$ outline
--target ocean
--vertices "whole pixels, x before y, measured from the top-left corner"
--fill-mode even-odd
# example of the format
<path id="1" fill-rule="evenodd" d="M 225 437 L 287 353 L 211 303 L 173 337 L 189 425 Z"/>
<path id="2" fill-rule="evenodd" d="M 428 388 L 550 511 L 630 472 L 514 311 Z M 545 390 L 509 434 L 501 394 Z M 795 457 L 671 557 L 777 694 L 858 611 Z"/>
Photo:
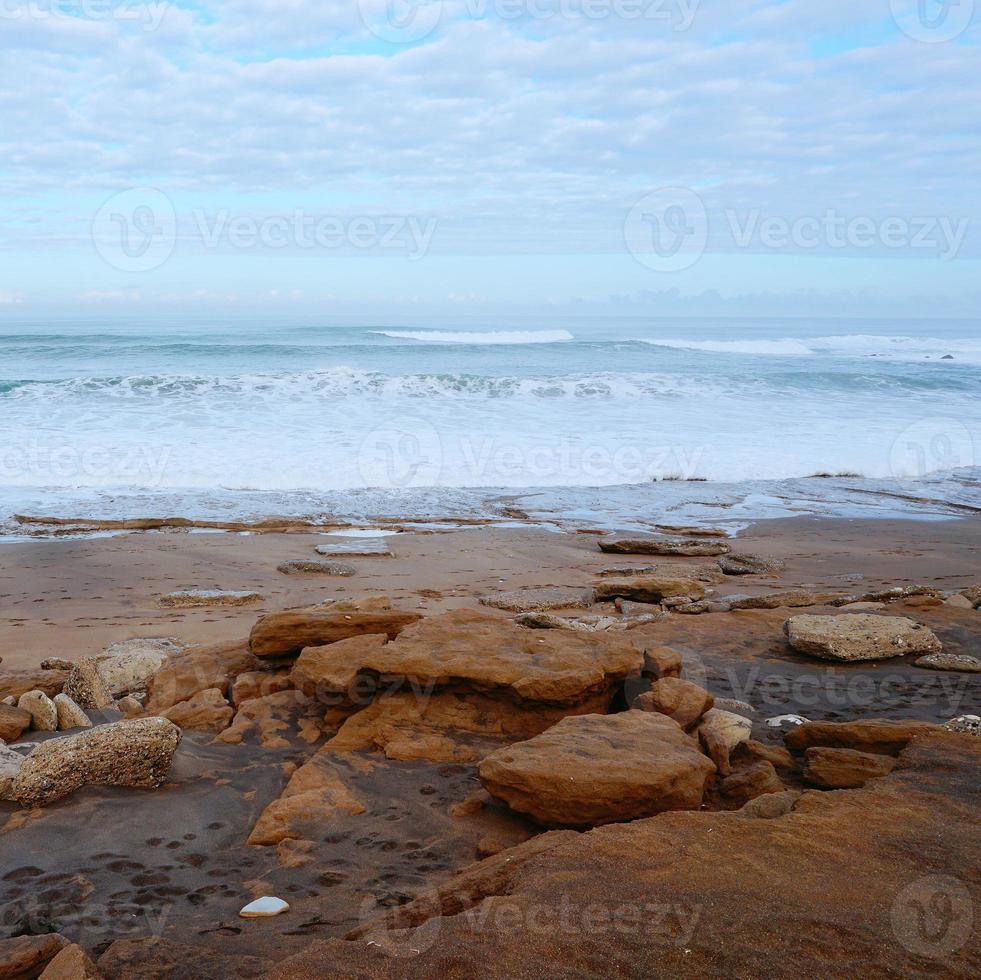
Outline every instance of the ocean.
<path id="1" fill-rule="evenodd" d="M 790 498 L 814 498 L 834 511 L 842 486 L 882 487 L 899 500 L 918 482 L 931 488 L 926 496 L 969 507 L 977 501 L 977 464 L 981 450 L 981 321 L 560 319 L 355 325 L 311 318 L 231 317 L 19 320 L 6 313 L 0 325 L 0 523 L 8 531 L 11 514 L 28 512 L 75 516 L 214 515 L 479 513 L 482 501 L 519 498 L 532 487 L 545 509 L 590 518 L 636 510 L 647 499 L 669 500 L 697 518 L 701 501 L 735 494 L 746 514 L 784 513 Z"/>

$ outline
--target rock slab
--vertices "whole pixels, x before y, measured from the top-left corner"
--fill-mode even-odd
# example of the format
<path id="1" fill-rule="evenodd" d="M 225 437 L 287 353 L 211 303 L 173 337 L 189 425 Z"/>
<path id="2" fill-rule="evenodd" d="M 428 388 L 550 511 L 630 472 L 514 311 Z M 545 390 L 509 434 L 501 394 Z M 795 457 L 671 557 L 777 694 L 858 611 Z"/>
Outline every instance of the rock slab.
<path id="1" fill-rule="evenodd" d="M 907 618 L 856 613 L 829 616 L 807 615 L 792 617 L 785 622 L 784 631 L 791 646 L 798 652 L 824 659 L 850 662 L 875 660 L 911 654 L 941 653 L 941 643 L 929 629 Z"/>

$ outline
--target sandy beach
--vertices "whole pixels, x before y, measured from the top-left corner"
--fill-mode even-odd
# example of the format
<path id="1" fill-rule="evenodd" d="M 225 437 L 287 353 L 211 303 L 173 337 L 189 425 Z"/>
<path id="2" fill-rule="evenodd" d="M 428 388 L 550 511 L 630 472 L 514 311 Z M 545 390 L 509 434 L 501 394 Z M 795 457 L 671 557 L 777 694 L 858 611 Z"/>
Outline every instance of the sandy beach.
<path id="1" fill-rule="evenodd" d="M 104 976 L 318 976 L 324 970 L 376 975 L 422 975 L 453 955 L 454 915 L 496 893 L 494 862 L 514 849 L 516 868 L 524 865 L 523 849 L 591 836 L 549 829 L 482 789 L 478 762 L 502 743 L 509 721 L 476 723 L 445 715 L 447 698 L 461 697 L 493 718 L 498 703 L 475 691 L 439 694 L 420 709 L 380 689 L 374 704 L 353 715 L 305 698 L 285 680 L 296 656 L 255 662 L 280 692 L 245 702 L 224 689 L 233 706 L 216 724 L 213 704 L 179 715 L 184 737 L 165 783 L 158 791 L 87 787 L 41 810 L 0 802 L 0 908 L 6 937 L 60 934 L 97 957 Z M 875 606 L 885 616 L 908 616 L 932 631 L 949 654 L 981 655 L 977 610 L 942 599 L 978 583 L 981 523 L 964 521 L 855 521 L 804 519 L 760 521 L 726 543 L 735 551 L 782 561 L 779 571 L 730 577 L 705 558 L 603 554 L 597 533 L 561 533 L 542 527 L 488 527 L 400 533 L 384 538 L 392 557 L 351 557 L 356 574 L 344 578 L 280 573 L 280 562 L 316 558 L 315 546 L 334 539 L 318 533 L 259 534 L 137 533 L 105 538 L 39 540 L 0 546 L 0 694 L 21 693 L 49 657 L 77 661 L 132 638 L 171 638 L 188 647 L 170 658 L 178 664 L 196 650 L 243 649 L 256 622 L 269 614 L 340 600 L 367 609 L 390 605 L 456 630 L 452 616 L 477 616 L 512 631 L 514 612 L 480 605 L 481 596 L 533 589 L 575 594 L 609 580 L 608 569 L 651 565 L 712 579 L 704 587 L 712 601 L 790 591 L 850 597 L 917 586 L 919 594 Z M 872 719 L 938 725 L 980 709 L 980 675 L 922 669 L 911 655 L 870 662 L 832 664 L 791 650 L 781 628 L 791 613 L 839 613 L 820 602 L 807 608 L 763 608 L 663 616 L 616 635 L 641 650 L 673 650 L 688 681 L 745 708 L 757 753 L 782 753 L 787 728 L 765 724 L 769 717 L 798 714 L 815 723 Z M 746 801 L 718 775 L 709 780 L 699 814 L 673 813 L 628 825 L 690 835 L 694 820 L 720 820 L 719 833 L 736 833 L 728 853 L 760 916 L 790 915 L 812 932 L 819 916 L 775 843 L 772 868 L 753 870 L 759 838 L 727 822 Z M 686 976 L 723 965 L 740 973 L 752 958 L 751 943 L 713 952 L 725 923 L 709 913 L 711 882 L 693 877 L 675 921 L 623 972 L 640 977 L 652 948 L 674 963 L 680 943 L 697 946 L 697 958 L 676 966 Z M 795 760 L 778 769 L 780 793 L 883 809 L 881 837 L 898 834 L 910 845 L 919 831 L 902 830 L 905 802 L 894 812 L 873 794 L 899 791 L 898 772 L 837 794 L 815 789 Z M 934 735 L 900 767 L 923 795 L 935 752 L 952 754 L 944 804 L 953 820 L 974 791 L 956 774 L 976 766 L 975 738 Z M 162 608 L 160 597 L 187 588 L 257 592 L 262 598 L 240 608 Z M 910 953 L 883 924 L 855 945 L 853 961 L 867 967 L 880 955 L 899 967 Z M 971 821 L 947 828 L 947 840 L 920 871 L 948 868 L 965 859 Z M 352 938 L 427 894 L 430 912 L 415 915 L 409 934 L 387 925 L 371 944 Z M 598 937 L 580 929 L 575 942 L 548 932 L 555 976 Z M 611 687 L 605 702 L 615 718 L 653 681 L 648 671 Z M 474 942 L 515 950 L 521 931 L 471 928 L 457 943 L 472 957 Z M 281 918 L 242 920 L 238 909 L 261 895 L 280 896 L 292 906 Z M 967 943 L 945 960 L 946 976 L 968 976 L 977 966 L 977 947 Z M 828 870 L 824 888 L 847 905 L 862 898 L 844 879 L 847 863 Z M 901 871 L 871 852 L 863 833 L 851 844 L 888 883 Z M 847 840 L 857 826 L 835 810 L 824 815 L 821 833 Z M 478 874 L 471 901 L 431 897 L 440 888 Z M 843 937 L 810 949 L 808 963 L 826 968 L 842 949 Z M 577 862 L 601 881 L 606 873 L 600 838 Z M 562 617 L 617 613 L 610 602 L 559 611 Z M 573 644 L 572 632 L 518 629 L 519 634 Z M 797 810 L 782 818 L 794 843 L 815 832 L 795 826 Z M 151 682 L 148 716 L 159 699 L 166 667 Z M 637 937 L 608 939 L 616 955 L 628 955 Z M 511 975 L 533 976 L 534 964 L 509 958 Z M 685 909 L 703 916 L 695 937 L 682 920 Z M 299 771 L 308 795 L 286 806 Z M 213 681 L 191 681 L 171 702 Z M 97 723 L 121 717 L 117 712 L 89 712 Z M 736 771 L 761 759 L 732 755 Z M 21 743 L 41 743 L 51 735 L 27 732 Z M 540 898 L 557 885 L 547 873 Z"/>

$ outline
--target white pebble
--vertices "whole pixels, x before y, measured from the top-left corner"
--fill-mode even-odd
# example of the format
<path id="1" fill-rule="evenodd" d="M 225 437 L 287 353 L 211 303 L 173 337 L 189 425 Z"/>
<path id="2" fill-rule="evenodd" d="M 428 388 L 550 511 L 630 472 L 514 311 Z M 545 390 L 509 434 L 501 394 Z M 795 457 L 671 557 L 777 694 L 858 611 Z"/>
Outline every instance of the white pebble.
<path id="1" fill-rule="evenodd" d="M 240 910 L 240 917 L 248 918 L 271 917 L 287 912 L 290 908 L 288 903 L 278 898 L 268 896 L 257 899 Z"/>

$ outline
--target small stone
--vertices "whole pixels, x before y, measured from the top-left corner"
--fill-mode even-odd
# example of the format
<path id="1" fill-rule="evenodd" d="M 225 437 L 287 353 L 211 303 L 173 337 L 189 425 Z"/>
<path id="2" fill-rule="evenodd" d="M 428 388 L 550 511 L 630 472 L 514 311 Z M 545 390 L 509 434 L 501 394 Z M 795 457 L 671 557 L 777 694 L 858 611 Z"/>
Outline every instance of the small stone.
<path id="1" fill-rule="evenodd" d="M 69 673 L 64 692 L 81 708 L 103 711 L 114 707 L 113 695 L 100 672 L 97 659 L 89 657 L 78 661 Z"/>
<path id="2" fill-rule="evenodd" d="M 291 560 L 280 563 L 276 570 L 285 575 L 304 574 L 315 574 L 338 577 L 350 577 L 356 574 L 355 566 L 342 562 L 327 560 Z"/>
<path id="3" fill-rule="evenodd" d="M 720 782 L 720 792 L 727 803 L 740 807 L 749 801 L 763 795 L 783 792 L 785 788 L 778 776 L 773 765 L 768 760 L 759 760 L 746 767 L 733 772 Z"/>
<path id="4" fill-rule="evenodd" d="M 915 666 L 928 669 L 942 671 L 954 671 L 968 673 L 981 673 L 981 662 L 976 658 L 967 655 L 948 653 L 936 653 L 921 657 L 914 661 Z"/>
<path id="5" fill-rule="evenodd" d="M 974 606 L 973 602 L 965 596 L 960 594 L 956 594 L 944 600 L 944 605 L 959 609 L 973 610 Z"/>
<path id="6" fill-rule="evenodd" d="M 240 917 L 251 918 L 274 917 L 289 911 L 290 907 L 288 903 L 279 898 L 266 896 L 256 900 L 245 906 L 239 913 Z"/>
<path id="7" fill-rule="evenodd" d="M 81 728 L 92 728 L 92 723 L 84 711 L 67 695 L 63 693 L 55 696 L 54 703 L 57 714 L 58 729 L 63 731 Z"/>
<path id="8" fill-rule="evenodd" d="M 705 713 L 697 730 L 698 736 L 706 752 L 714 762 L 720 774 L 727 777 L 731 772 L 730 754 L 737 746 L 749 739 L 752 733 L 752 721 L 739 715 L 714 708 Z"/>
<path id="9" fill-rule="evenodd" d="M 130 695 L 122 698 L 117 702 L 116 707 L 125 717 L 129 718 L 134 717 L 142 713 L 144 709 L 144 705 L 134 697 Z"/>
<path id="10" fill-rule="evenodd" d="M 944 729 L 954 733 L 970 735 L 977 737 L 981 736 L 981 716 L 973 715 L 962 715 L 954 718 L 944 724 Z"/>
<path id="11" fill-rule="evenodd" d="M 36 690 L 22 694 L 18 701 L 18 706 L 21 710 L 26 711 L 31 715 L 33 729 L 37 731 L 53 732 L 58 730 L 58 713 L 54 703 L 44 692 Z"/>
<path id="12" fill-rule="evenodd" d="M 705 712 L 713 707 L 714 699 L 710 693 L 694 683 L 677 678 L 665 677 L 655 681 L 650 691 L 643 694 L 633 701 L 632 707 L 641 710 L 658 712 L 671 718 L 686 729 L 698 722 Z"/>
<path id="13" fill-rule="evenodd" d="M 775 819 L 790 813 L 799 799 L 803 795 L 800 791 L 792 790 L 783 790 L 785 791 L 766 794 L 752 799 L 741 808 L 738 812 L 740 816 L 758 819 Z"/>

